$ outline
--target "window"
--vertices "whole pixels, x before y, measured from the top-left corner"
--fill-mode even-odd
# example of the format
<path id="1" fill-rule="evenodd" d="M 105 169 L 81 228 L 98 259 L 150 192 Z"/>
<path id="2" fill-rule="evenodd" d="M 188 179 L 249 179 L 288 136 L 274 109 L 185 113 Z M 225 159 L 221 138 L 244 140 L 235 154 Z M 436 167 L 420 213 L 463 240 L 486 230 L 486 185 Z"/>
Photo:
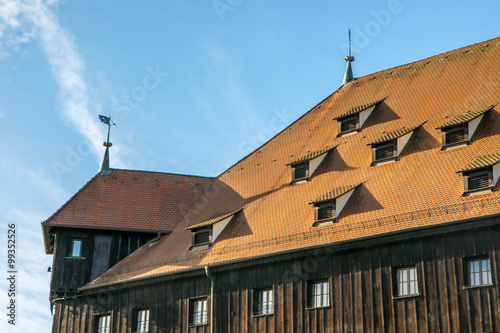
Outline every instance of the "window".
<path id="1" fill-rule="evenodd" d="M 469 192 L 474 191 L 487 189 L 493 187 L 493 176 L 491 168 L 486 168 L 488 169 L 483 169 L 467 173 L 464 173 L 464 182 L 465 192 Z"/>
<path id="2" fill-rule="evenodd" d="M 262 315 L 271 314 L 274 312 L 273 303 L 273 288 L 267 288 L 265 289 L 255 290 L 253 296 L 253 311 L 254 315 Z"/>
<path id="3" fill-rule="evenodd" d="M 98 317 L 97 333 L 109 333 L 111 332 L 110 327 L 111 324 L 110 323 L 111 316 L 109 315 L 103 315 Z"/>
<path id="4" fill-rule="evenodd" d="M 211 242 L 212 230 L 211 228 L 202 228 L 204 229 L 199 229 L 193 232 L 193 244 L 194 246 L 199 245 L 209 244 Z"/>
<path id="5" fill-rule="evenodd" d="M 466 281 L 467 286 L 476 286 L 491 285 L 492 283 L 491 269 L 490 258 L 475 258 L 466 261 L 466 270 L 467 274 Z"/>
<path id="6" fill-rule="evenodd" d="M 207 298 L 205 297 L 206 298 L 202 298 L 194 299 L 190 300 L 190 310 L 189 323 L 193 325 L 197 325 L 206 324 L 207 322 Z"/>
<path id="7" fill-rule="evenodd" d="M 397 269 L 396 273 L 397 281 L 397 296 L 403 296 L 418 295 L 418 284 L 417 271 L 416 267 L 408 267 L 406 268 L 401 268 Z"/>
<path id="8" fill-rule="evenodd" d="M 140 310 L 136 310 L 135 313 L 135 317 L 136 321 L 133 326 L 135 328 L 134 332 L 139 333 L 145 333 L 149 332 L 149 309 L 144 309 Z"/>
<path id="9" fill-rule="evenodd" d="M 339 134 L 342 134 L 352 132 L 358 129 L 359 127 L 359 114 L 355 114 L 355 115 L 345 117 L 338 120 L 339 132 Z"/>
<path id="10" fill-rule="evenodd" d="M 455 145 L 463 143 L 466 143 L 468 140 L 468 128 L 467 124 L 468 123 L 443 129 L 442 134 L 442 138 L 443 146 L 448 146 Z"/>
<path id="11" fill-rule="evenodd" d="M 82 258 L 83 256 L 83 250 L 82 252 L 83 245 L 83 241 L 82 239 L 78 239 L 70 238 L 68 244 L 68 250 L 67 257 L 78 258 Z"/>
<path id="12" fill-rule="evenodd" d="M 310 282 L 308 288 L 309 288 L 308 293 L 308 307 L 312 308 L 316 308 L 327 307 L 330 305 L 330 299 L 329 282 L 324 280 L 320 281 L 316 281 Z"/>
<path id="13" fill-rule="evenodd" d="M 292 179 L 293 181 L 300 180 L 308 178 L 309 174 L 309 162 L 307 162 L 298 164 L 292 166 Z"/>
<path id="14" fill-rule="evenodd" d="M 386 142 L 372 146 L 372 158 L 374 162 L 382 161 L 386 160 L 395 159 L 397 155 L 397 147 L 396 140 Z"/>
<path id="15" fill-rule="evenodd" d="M 315 220 L 317 221 L 321 221 L 325 220 L 332 219 L 335 217 L 335 201 L 330 201 L 326 202 L 315 204 Z"/>

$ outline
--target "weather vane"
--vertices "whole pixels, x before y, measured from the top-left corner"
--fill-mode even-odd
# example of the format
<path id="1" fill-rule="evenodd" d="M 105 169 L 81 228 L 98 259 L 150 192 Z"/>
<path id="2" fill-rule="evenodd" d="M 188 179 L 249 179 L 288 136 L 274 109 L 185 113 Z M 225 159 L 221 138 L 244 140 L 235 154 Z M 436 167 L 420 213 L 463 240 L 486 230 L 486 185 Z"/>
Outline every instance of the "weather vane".
<path id="1" fill-rule="evenodd" d="M 109 141 L 110 135 L 110 129 L 111 125 L 117 125 L 111 120 L 111 116 L 109 117 L 103 115 L 99 115 L 99 118 L 101 122 L 108 125 L 107 140 L 107 141 L 103 143 L 104 148 L 106 146 L 105 151 L 99 172 L 102 175 L 107 175 L 111 173 L 110 167 L 109 164 L 109 149 L 112 145 L 113 144 Z"/>

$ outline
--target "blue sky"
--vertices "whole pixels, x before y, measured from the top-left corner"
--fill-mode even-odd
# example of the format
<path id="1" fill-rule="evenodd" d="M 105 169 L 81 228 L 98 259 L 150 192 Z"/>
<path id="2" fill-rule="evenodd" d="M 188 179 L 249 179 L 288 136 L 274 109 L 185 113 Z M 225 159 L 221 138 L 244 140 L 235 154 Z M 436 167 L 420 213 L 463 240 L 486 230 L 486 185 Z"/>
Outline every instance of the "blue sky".
<path id="1" fill-rule="evenodd" d="M 263 143 L 342 85 L 347 30 L 352 28 L 354 77 L 358 77 L 499 36 L 498 16 L 500 1 L 485 0 L 479 4 L 467 1 L 444 2 L 403 0 L 342 2 L 334 1 L 166 0 L 162 1 L 0 0 L 0 220 L 1 248 L 6 249 L 7 223 L 16 223 L 18 235 L 18 319 L 13 329 L 1 315 L 0 332 L 50 332 L 51 322 L 48 299 L 51 257 L 44 254 L 40 224 L 97 172 L 102 155 L 106 129 L 98 120 L 99 113 L 111 116 L 117 125 L 112 128 L 111 167 L 215 176 Z M 0 300 L 7 300 L 5 279 L 0 279 Z M 1 250 L 3 268 L 6 272 L 5 250 Z"/>

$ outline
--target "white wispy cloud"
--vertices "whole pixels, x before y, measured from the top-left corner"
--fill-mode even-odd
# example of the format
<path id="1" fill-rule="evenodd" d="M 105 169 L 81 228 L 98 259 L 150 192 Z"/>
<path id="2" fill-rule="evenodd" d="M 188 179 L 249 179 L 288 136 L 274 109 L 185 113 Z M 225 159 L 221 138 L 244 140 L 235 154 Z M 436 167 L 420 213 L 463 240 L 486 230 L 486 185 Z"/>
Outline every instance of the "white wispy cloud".
<path id="1" fill-rule="evenodd" d="M 96 121 L 96 116 L 100 106 L 91 103 L 89 88 L 85 78 L 85 61 L 77 46 L 71 33 L 61 26 L 54 12 L 58 5 L 58 0 L 0 0 L 0 57 L 5 56 L 12 49 L 16 49 L 19 45 L 32 41 L 37 41 L 40 45 L 51 68 L 52 73 L 59 87 L 58 98 L 62 111 L 63 118 L 73 125 L 85 139 L 91 143 L 93 153 L 98 157 L 102 156 L 102 129 Z M 122 163 L 119 157 L 119 148 L 113 151 L 115 165 L 121 165 Z"/>

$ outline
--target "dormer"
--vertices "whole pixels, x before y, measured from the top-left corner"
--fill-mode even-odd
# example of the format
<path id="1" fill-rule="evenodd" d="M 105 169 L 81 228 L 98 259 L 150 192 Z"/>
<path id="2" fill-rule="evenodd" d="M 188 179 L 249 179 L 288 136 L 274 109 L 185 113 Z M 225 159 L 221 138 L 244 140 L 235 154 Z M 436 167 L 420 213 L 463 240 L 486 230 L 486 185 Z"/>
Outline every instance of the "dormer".
<path id="1" fill-rule="evenodd" d="M 337 147 L 337 145 L 332 147 L 328 146 L 323 149 L 318 151 L 310 152 L 306 155 L 286 165 L 290 165 L 292 170 L 292 184 L 296 184 L 304 182 L 310 179 L 316 170 L 330 151 Z"/>
<path id="2" fill-rule="evenodd" d="M 412 127 L 406 128 L 404 127 L 396 131 L 385 134 L 379 138 L 368 143 L 372 148 L 372 166 L 385 163 L 391 162 L 397 160 L 413 134 L 415 130 L 424 124 L 420 124 L 420 125 Z"/>
<path id="3" fill-rule="evenodd" d="M 444 150 L 467 145 L 472 138 L 483 118 L 485 113 L 494 107 L 490 106 L 484 110 L 473 112 L 467 112 L 452 119 L 436 128 L 437 129 L 441 130 L 442 138 L 442 149 Z"/>
<path id="4" fill-rule="evenodd" d="M 457 173 L 462 173 L 464 178 L 464 196 L 491 192 L 497 183 L 500 176 L 500 152 L 492 155 L 478 157 L 464 167 L 457 171 Z"/>
<path id="5" fill-rule="evenodd" d="M 352 185 L 337 188 L 325 194 L 319 198 L 309 203 L 314 206 L 315 212 L 315 221 L 313 226 L 319 226 L 327 224 L 332 224 L 338 217 L 351 196 L 354 192 L 357 187 L 362 184 Z"/>
<path id="6" fill-rule="evenodd" d="M 186 230 L 190 230 L 192 233 L 192 245 L 190 249 L 191 250 L 206 248 L 213 244 L 217 238 L 233 218 L 241 209 L 240 210 L 218 216 L 186 228 Z"/>
<path id="7" fill-rule="evenodd" d="M 342 136 L 360 131 L 362 127 L 375 108 L 382 100 L 381 100 L 353 108 L 333 119 L 337 120 L 338 126 L 338 137 Z"/>

